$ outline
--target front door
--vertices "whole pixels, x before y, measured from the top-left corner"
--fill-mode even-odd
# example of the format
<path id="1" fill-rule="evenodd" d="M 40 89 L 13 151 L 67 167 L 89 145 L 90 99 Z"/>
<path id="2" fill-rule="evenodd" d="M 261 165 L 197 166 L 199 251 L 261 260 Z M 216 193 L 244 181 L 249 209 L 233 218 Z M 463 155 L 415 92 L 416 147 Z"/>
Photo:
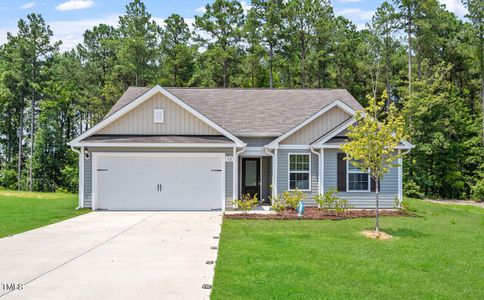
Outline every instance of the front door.
<path id="1" fill-rule="evenodd" d="M 260 191 L 260 158 L 242 158 L 242 194 L 246 194 L 248 193 L 252 196 L 257 195 L 260 200 L 260 196 L 261 198 Z"/>

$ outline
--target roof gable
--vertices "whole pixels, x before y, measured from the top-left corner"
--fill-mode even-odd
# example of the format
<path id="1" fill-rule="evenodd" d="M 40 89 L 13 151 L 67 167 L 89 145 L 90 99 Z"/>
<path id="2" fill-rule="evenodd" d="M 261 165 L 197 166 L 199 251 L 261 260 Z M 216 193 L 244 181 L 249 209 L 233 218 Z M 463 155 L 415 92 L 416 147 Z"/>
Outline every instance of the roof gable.
<path id="1" fill-rule="evenodd" d="M 118 104 L 119 108 L 115 111 L 112 110 L 104 119 L 93 127 L 68 143 L 72 146 L 78 146 L 80 141 L 96 133 L 107 126 L 137 107 L 155 95 L 159 93 L 165 96 L 170 100 L 174 102 L 211 127 L 233 141 L 239 146 L 245 145 L 244 143 L 228 131 L 208 118 L 186 103 L 171 94 L 158 85 L 143 93 L 135 99 L 131 100 L 125 100 L 126 103 Z"/>
<path id="2" fill-rule="evenodd" d="M 268 146 L 270 148 L 277 148 L 280 142 L 284 140 L 291 135 L 307 125 L 315 120 L 322 115 L 329 111 L 334 107 L 338 107 L 349 115 L 353 116 L 356 112 L 350 107 L 341 101 L 342 100 L 337 99 L 332 102 L 324 107 L 320 110 L 311 116 L 295 126 L 277 138 L 272 141 Z"/>
<path id="3" fill-rule="evenodd" d="M 283 140 L 281 140 L 280 144 L 303 144 L 307 145 L 312 143 L 331 130 L 351 117 L 352 115 L 337 106 L 335 106 L 298 130 L 293 133 Z"/>
<path id="4" fill-rule="evenodd" d="M 144 102 L 98 131 L 97 134 L 146 135 L 220 135 L 220 132 L 216 130 L 173 101 L 169 99 L 164 95 L 160 93 L 156 93 Z M 154 119 L 154 109 L 163 109 L 164 117 L 163 123 L 156 123 Z"/>

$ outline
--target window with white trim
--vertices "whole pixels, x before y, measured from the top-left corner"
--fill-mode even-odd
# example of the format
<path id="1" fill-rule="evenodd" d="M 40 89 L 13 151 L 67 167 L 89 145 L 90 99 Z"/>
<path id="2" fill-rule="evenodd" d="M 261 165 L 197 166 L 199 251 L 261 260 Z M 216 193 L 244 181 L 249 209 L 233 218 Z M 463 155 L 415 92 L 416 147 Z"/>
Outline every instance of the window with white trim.
<path id="1" fill-rule="evenodd" d="M 293 190 L 297 189 L 306 191 L 310 190 L 310 154 L 289 154 L 289 190 Z"/>
<path id="2" fill-rule="evenodd" d="M 348 158 L 347 163 L 347 190 L 352 192 L 357 191 L 366 191 L 364 192 L 370 191 L 370 181 L 369 172 L 362 172 L 360 169 L 353 165 L 353 163 Z"/>
<path id="3" fill-rule="evenodd" d="M 164 110 L 162 109 L 154 109 L 154 122 L 157 123 L 163 123 L 164 121 Z"/>

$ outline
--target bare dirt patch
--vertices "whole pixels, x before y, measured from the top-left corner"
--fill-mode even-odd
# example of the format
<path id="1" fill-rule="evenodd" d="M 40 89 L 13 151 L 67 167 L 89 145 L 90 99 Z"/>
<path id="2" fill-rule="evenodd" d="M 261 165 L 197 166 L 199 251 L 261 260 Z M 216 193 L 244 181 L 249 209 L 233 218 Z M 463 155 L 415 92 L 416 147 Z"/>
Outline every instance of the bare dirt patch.
<path id="1" fill-rule="evenodd" d="M 265 220 L 269 219 L 284 220 L 321 220 L 325 219 L 334 220 L 341 220 L 359 218 L 371 218 L 375 217 L 375 210 L 357 210 L 353 209 L 345 212 L 337 213 L 333 211 L 324 210 L 320 210 L 316 207 L 309 207 L 306 208 L 302 217 L 298 216 L 296 211 L 291 209 L 275 214 L 257 214 L 253 213 L 243 214 L 225 214 L 225 218 L 234 219 L 256 219 Z M 397 210 L 379 210 L 379 216 L 411 216 L 409 213 Z"/>
<path id="2" fill-rule="evenodd" d="M 470 200 L 456 200 L 438 199 L 425 199 L 425 201 L 441 204 L 447 204 L 466 205 L 476 206 L 479 207 L 484 208 L 484 202 L 477 202 Z"/>
<path id="3" fill-rule="evenodd" d="M 393 238 L 393 236 L 384 232 L 380 231 L 378 233 L 374 230 L 365 230 L 361 232 L 362 235 L 368 238 L 382 240 L 389 240 Z"/>

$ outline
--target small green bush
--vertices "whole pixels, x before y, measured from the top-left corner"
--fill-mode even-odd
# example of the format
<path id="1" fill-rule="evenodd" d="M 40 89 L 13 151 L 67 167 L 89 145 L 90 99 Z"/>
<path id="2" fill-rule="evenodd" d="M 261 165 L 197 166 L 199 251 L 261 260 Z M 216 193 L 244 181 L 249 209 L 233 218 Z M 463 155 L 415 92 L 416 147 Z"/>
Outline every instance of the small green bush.
<path id="1" fill-rule="evenodd" d="M 233 200 L 233 202 L 237 209 L 246 213 L 253 209 L 259 204 L 258 198 L 256 193 L 252 198 L 251 195 L 247 193 L 247 194 L 242 195 L 241 199 L 237 199 Z"/>
<path id="2" fill-rule="evenodd" d="M 471 196 L 473 200 L 480 201 L 484 201 L 484 179 L 482 179 L 477 182 L 476 183 L 475 185 L 471 186 Z"/>
<path id="3" fill-rule="evenodd" d="M 0 186 L 9 189 L 16 189 L 17 187 L 17 173 L 15 170 L 11 169 L 3 169 L 1 170 L 0 171 Z"/>
<path id="4" fill-rule="evenodd" d="M 345 212 L 349 208 L 348 201 L 337 196 L 336 195 L 337 191 L 335 188 L 331 188 L 325 193 L 317 195 L 313 197 L 317 204 L 318 204 L 318 208 L 324 210 L 332 210 L 338 213 Z"/>
<path id="5" fill-rule="evenodd" d="M 306 194 L 298 189 L 294 189 L 296 190 L 283 192 L 282 196 L 282 200 L 285 206 L 289 208 L 296 209 L 299 202 L 304 200 L 306 198 Z"/>
<path id="6" fill-rule="evenodd" d="M 411 180 L 409 181 L 404 183 L 404 188 L 403 186 L 404 193 L 406 197 L 421 199 L 423 199 L 425 195 L 423 194 L 425 193 L 421 192 L 420 187 L 418 184 Z"/>
<path id="7" fill-rule="evenodd" d="M 271 209 L 276 212 L 279 213 L 285 210 L 286 208 L 286 206 L 282 198 L 278 195 L 273 197 L 271 196 L 269 196 L 269 198 L 271 202 Z"/>

